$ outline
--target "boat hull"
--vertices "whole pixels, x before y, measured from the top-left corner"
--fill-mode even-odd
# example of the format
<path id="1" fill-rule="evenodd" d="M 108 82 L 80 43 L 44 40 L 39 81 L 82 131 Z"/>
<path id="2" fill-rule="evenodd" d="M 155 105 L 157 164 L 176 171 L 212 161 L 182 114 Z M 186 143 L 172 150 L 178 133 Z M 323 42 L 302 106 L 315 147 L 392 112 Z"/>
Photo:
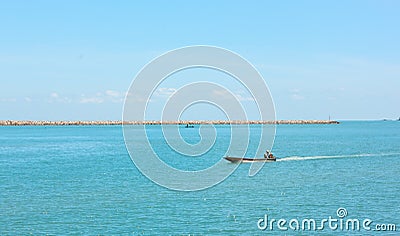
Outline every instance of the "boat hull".
<path id="1" fill-rule="evenodd" d="M 275 162 L 276 160 L 276 158 L 247 158 L 233 157 L 227 156 L 223 158 L 233 163 L 244 163 L 261 162 Z"/>

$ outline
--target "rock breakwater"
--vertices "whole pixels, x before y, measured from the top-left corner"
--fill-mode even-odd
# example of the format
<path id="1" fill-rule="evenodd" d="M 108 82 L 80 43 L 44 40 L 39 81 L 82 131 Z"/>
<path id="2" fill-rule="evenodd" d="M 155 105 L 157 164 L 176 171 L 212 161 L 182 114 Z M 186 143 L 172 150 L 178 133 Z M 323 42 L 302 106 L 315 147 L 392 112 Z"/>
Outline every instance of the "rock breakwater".
<path id="1" fill-rule="evenodd" d="M 224 125 L 228 125 L 233 124 L 233 125 L 256 124 L 339 124 L 339 121 L 329 120 L 281 120 L 273 121 L 253 120 L 243 121 L 215 120 L 196 120 L 174 121 L 27 121 L 5 120 L 0 120 L 0 126 L 70 126 L 68 125 L 77 126 L 100 125 L 184 125 L 189 124 L 196 125 L 205 124 Z"/>

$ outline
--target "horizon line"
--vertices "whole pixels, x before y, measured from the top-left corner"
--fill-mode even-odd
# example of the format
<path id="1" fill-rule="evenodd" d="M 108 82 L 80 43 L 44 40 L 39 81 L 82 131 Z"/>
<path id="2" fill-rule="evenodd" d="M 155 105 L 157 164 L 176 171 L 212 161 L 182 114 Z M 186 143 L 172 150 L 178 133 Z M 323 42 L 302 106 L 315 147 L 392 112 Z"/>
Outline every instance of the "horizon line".
<path id="1" fill-rule="evenodd" d="M 81 120 L 73 121 L 57 121 L 35 120 L 0 120 L 0 126 L 11 126 L 44 125 L 109 125 L 188 125 L 186 124 L 195 125 L 205 124 L 228 125 L 235 124 L 239 125 L 246 124 L 339 124 L 339 121 L 333 120 L 189 120 L 167 121 L 154 120 L 136 121 L 109 120 L 85 121 Z"/>

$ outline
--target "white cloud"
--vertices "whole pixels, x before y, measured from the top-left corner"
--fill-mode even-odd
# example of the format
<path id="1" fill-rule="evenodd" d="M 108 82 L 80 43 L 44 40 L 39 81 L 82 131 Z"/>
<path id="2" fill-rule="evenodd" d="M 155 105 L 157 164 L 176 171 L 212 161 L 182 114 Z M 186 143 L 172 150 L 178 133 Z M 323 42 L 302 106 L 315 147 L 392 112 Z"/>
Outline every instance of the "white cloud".
<path id="1" fill-rule="evenodd" d="M 155 96 L 165 97 L 169 97 L 178 90 L 175 88 L 158 88 L 154 93 Z"/>
<path id="2" fill-rule="evenodd" d="M 292 100 L 303 100 L 306 98 L 302 95 L 301 94 L 301 90 L 297 88 L 292 89 L 290 91 Z"/>
<path id="3" fill-rule="evenodd" d="M 114 97 L 122 97 L 123 95 L 124 94 L 117 91 L 111 90 L 106 90 L 105 93 L 107 96 Z"/>
<path id="4" fill-rule="evenodd" d="M 247 93 L 244 91 L 237 91 L 230 93 L 229 91 L 225 90 L 214 90 L 213 93 L 214 95 L 220 97 L 218 98 L 230 99 L 232 95 L 235 96 L 238 101 L 254 101 L 253 97 L 248 93 Z"/>
<path id="5" fill-rule="evenodd" d="M 107 90 L 103 92 L 98 92 L 94 95 L 92 96 L 87 96 L 83 94 L 82 94 L 80 100 L 79 98 L 79 103 L 93 103 L 98 104 L 106 102 L 110 102 L 119 103 L 123 102 L 125 95 L 125 93 L 114 90 Z"/>
<path id="6" fill-rule="evenodd" d="M 230 96 L 229 92 L 225 90 L 221 90 L 223 89 L 219 90 L 213 90 L 213 95 L 224 98 L 229 98 Z"/>
<path id="7" fill-rule="evenodd" d="M 52 92 L 50 95 L 50 98 L 46 101 L 50 103 L 56 102 L 61 103 L 71 103 L 72 101 L 73 100 L 67 97 L 66 96 L 62 97 L 57 93 L 56 92 Z M 26 101 L 29 102 L 32 100 L 33 99 L 28 98 L 28 99 L 25 98 Z M 28 101 L 29 99 L 30 101 Z"/>
<path id="8" fill-rule="evenodd" d="M 127 92 L 126 95 L 127 98 L 126 102 L 132 103 L 141 102 L 145 102 L 147 101 L 144 95 L 139 93 L 135 93 L 137 94 Z"/>
<path id="9" fill-rule="evenodd" d="M 15 102 L 18 100 L 15 98 L 0 98 L 0 102 Z"/>
<path id="10" fill-rule="evenodd" d="M 107 90 L 106 89 L 105 94 L 107 97 L 107 99 L 112 101 L 113 102 L 123 102 L 125 95 L 125 93 L 113 90 Z"/>
<path id="11" fill-rule="evenodd" d="M 238 99 L 240 101 L 254 101 L 254 99 L 248 92 L 242 91 L 238 91 L 235 93 L 234 94 Z"/>
<path id="12" fill-rule="evenodd" d="M 82 98 L 81 98 L 79 102 L 82 103 L 92 103 L 99 104 L 104 102 L 104 99 L 100 97 L 84 97 Z"/>
<path id="13" fill-rule="evenodd" d="M 298 94 L 292 94 L 291 97 L 293 100 L 304 100 L 304 96 L 302 96 Z"/>

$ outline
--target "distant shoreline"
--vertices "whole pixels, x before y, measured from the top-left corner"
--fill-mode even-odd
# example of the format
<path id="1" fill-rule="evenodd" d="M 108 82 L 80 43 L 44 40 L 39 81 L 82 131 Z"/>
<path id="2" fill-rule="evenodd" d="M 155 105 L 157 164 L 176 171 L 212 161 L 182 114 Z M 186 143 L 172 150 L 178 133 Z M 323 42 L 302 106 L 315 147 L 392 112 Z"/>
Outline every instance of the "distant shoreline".
<path id="1" fill-rule="evenodd" d="M 329 120 L 288 120 L 266 121 L 259 120 L 239 121 L 215 120 L 198 120 L 176 121 L 111 121 L 26 121 L 4 120 L 0 120 L 0 126 L 71 126 L 79 126 L 102 125 L 184 125 L 188 124 L 195 125 L 205 124 L 224 125 L 228 125 L 232 124 L 234 125 L 257 124 L 339 124 L 339 121 Z"/>

